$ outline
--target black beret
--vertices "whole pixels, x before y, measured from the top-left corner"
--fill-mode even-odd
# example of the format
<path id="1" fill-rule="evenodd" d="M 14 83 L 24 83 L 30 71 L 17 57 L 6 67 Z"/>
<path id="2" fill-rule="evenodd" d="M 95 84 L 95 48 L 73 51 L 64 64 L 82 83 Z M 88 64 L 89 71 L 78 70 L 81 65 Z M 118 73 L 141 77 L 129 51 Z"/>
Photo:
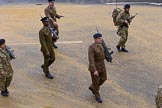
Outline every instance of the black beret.
<path id="1" fill-rule="evenodd" d="M 131 7 L 130 4 L 125 4 L 124 7 L 124 9 L 129 9 Z"/>
<path id="2" fill-rule="evenodd" d="M 48 2 L 54 2 L 56 0 L 48 0 Z"/>
<path id="3" fill-rule="evenodd" d="M 93 35 L 93 38 L 97 38 L 102 37 L 102 34 L 98 33 L 97 33 Z"/>
<path id="4" fill-rule="evenodd" d="M 5 43 L 5 39 L 0 39 L 0 45 L 4 44 Z"/>
<path id="5" fill-rule="evenodd" d="M 48 17 L 44 17 L 40 20 L 43 22 L 49 22 L 49 21 Z"/>

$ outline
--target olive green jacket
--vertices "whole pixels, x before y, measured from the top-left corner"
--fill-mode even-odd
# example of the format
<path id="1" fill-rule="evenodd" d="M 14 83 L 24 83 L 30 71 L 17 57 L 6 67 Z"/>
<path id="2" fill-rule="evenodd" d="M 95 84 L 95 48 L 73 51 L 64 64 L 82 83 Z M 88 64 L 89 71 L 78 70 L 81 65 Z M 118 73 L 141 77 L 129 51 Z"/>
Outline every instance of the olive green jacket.
<path id="1" fill-rule="evenodd" d="M 54 47 L 52 37 L 51 30 L 50 32 L 49 28 L 44 26 L 39 32 L 39 38 L 41 46 L 41 51 L 44 53 L 50 53 L 54 51 Z"/>
<path id="2" fill-rule="evenodd" d="M 105 58 L 105 54 L 104 51 L 103 46 L 100 44 L 93 43 L 93 44 L 89 46 L 88 52 L 89 66 L 89 70 L 90 72 L 94 72 L 98 70 L 101 70 L 96 68 L 99 67 L 97 65 L 99 64 L 103 64 Z"/>

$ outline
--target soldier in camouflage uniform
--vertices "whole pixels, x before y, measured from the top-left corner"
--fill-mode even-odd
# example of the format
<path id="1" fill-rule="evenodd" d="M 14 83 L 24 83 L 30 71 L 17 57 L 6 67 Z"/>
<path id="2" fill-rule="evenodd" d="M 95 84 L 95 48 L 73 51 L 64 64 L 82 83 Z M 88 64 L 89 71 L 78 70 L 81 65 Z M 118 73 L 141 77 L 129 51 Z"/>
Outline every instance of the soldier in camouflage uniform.
<path id="1" fill-rule="evenodd" d="M 130 19 L 130 11 L 129 13 L 130 9 L 130 4 L 126 4 L 124 7 L 124 11 L 121 11 L 117 17 L 117 19 L 116 20 L 119 25 L 119 27 L 117 31 L 117 34 L 121 37 L 119 43 L 118 41 L 118 45 L 116 47 L 119 52 L 122 51 L 123 52 L 127 52 L 129 51 L 125 49 L 125 45 L 127 41 L 128 37 L 128 33 L 129 23 L 132 22 L 127 20 L 129 17 Z"/>
<path id="2" fill-rule="evenodd" d="M 8 96 L 9 94 L 9 92 L 7 88 L 8 88 L 12 80 L 13 74 L 13 70 L 10 62 L 11 58 L 10 58 L 9 54 L 6 49 L 5 41 L 4 39 L 0 39 L 0 87 L 1 95 L 4 96 Z"/>
<path id="3" fill-rule="evenodd" d="M 155 95 L 155 100 L 157 108 L 162 108 L 162 85 L 160 86 L 159 87 L 157 93 L 156 97 Z"/>
<path id="4" fill-rule="evenodd" d="M 49 66 L 55 61 L 55 53 L 53 44 L 52 35 L 52 34 L 48 26 L 49 22 L 49 21 L 48 17 L 45 17 L 41 19 L 42 22 L 44 26 L 43 27 L 39 32 L 39 38 L 41 46 L 41 50 L 43 54 L 44 58 L 44 64 L 40 67 L 42 67 L 43 71 L 44 72 L 46 77 L 50 79 L 51 79 L 55 78 L 50 74 L 49 70 Z"/>
<path id="5" fill-rule="evenodd" d="M 96 101 L 100 103 L 102 103 L 102 98 L 100 96 L 99 90 L 101 85 L 103 85 L 103 84 L 107 79 L 107 75 L 104 61 L 105 57 L 104 49 L 101 43 L 102 43 L 102 34 L 98 33 L 97 33 L 93 35 L 95 42 L 91 45 L 89 47 L 88 51 L 89 65 L 89 69 L 92 81 L 92 83 L 89 88 L 90 91 L 91 89 L 91 91 L 95 96 Z"/>
<path id="6" fill-rule="evenodd" d="M 45 9 L 45 13 L 46 17 L 48 17 L 50 21 L 50 26 L 54 29 L 56 30 L 57 35 L 59 35 L 59 29 L 57 21 L 57 17 L 59 20 L 62 16 L 63 18 L 63 16 L 57 14 L 56 8 L 54 4 L 54 1 L 56 0 L 48 0 L 49 4 L 50 5 L 46 8 Z M 57 48 L 57 47 L 54 43 L 54 47 Z"/>

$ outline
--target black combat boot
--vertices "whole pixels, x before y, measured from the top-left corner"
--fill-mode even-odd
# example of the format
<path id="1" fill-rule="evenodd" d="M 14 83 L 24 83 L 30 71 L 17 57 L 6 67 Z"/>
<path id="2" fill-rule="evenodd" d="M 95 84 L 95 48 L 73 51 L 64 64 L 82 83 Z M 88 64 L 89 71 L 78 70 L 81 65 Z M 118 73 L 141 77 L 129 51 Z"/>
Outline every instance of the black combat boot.
<path id="1" fill-rule="evenodd" d="M 129 51 L 124 48 L 122 48 L 121 51 L 123 52 L 127 52 Z"/>
<path id="2" fill-rule="evenodd" d="M 58 47 L 54 42 L 54 48 L 56 48 L 57 50 Z"/>
<path id="3" fill-rule="evenodd" d="M 54 79 L 54 78 L 49 72 L 44 75 L 49 79 Z"/>
<path id="4" fill-rule="evenodd" d="M 122 51 L 120 50 L 120 46 L 118 44 L 116 47 L 118 52 Z"/>
<path id="5" fill-rule="evenodd" d="M 96 100 L 98 103 L 102 103 L 103 101 L 101 97 L 97 98 L 96 99 Z"/>
<path id="6" fill-rule="evenodd" d="M 9 96 L 9 94 L 8 90 L 4 90 L 6 91 L 1 91 L 1 95 L 7 97 Z"/>
<path id="7" fill-rule="evenodd" d="M 9 94 L 8 88 L 7 90 L 6 88 L 5 92 Z"/>

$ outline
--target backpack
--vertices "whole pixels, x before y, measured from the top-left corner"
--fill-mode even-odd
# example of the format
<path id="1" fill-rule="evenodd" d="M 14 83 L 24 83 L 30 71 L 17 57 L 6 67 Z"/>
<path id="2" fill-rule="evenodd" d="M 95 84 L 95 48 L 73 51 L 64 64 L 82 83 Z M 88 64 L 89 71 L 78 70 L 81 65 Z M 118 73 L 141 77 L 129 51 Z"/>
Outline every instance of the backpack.
<path id="1" fill-rule="evenodd" d="M 119 25 L 116 20 L 117 18 L 117 17 L 122 10 L 123 9 L 117 8 L 115 8 L 112 13 L 112 15 L 114 26 L 119 26 Z"/>

